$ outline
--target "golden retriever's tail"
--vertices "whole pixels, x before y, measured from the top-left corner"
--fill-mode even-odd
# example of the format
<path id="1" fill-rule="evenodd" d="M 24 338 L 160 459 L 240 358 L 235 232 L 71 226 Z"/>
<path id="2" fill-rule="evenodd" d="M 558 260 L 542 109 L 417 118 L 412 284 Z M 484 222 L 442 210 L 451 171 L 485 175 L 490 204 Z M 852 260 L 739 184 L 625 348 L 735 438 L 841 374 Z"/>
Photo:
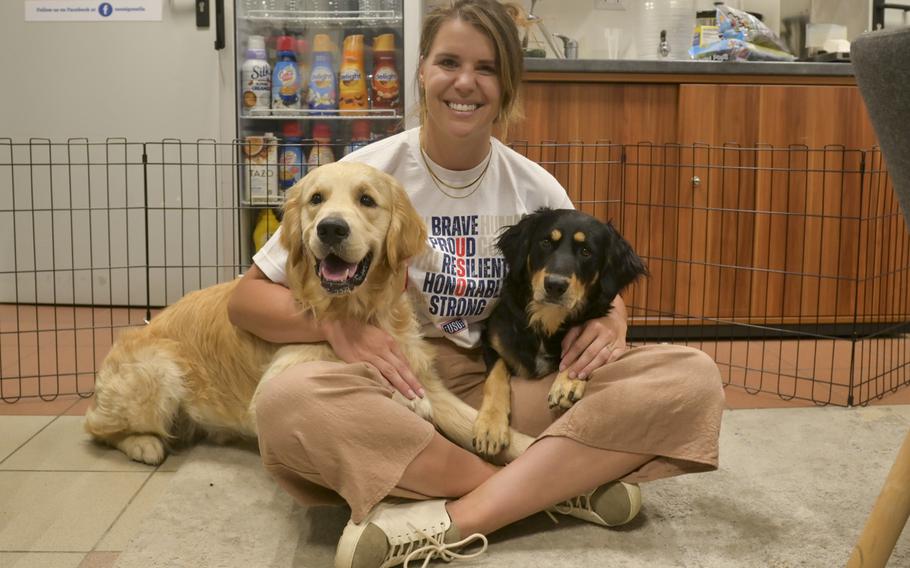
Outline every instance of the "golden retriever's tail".
<path id="1" fill-rule="evenodd" d="M 142 336 L 142 342 L 132 339 L 132 335 L 123 335 L 118 341 L 104 362 L 96 377 L 94 401 L 85 418 L 85 429 L 94 439 L 120 449 L 132 459 L 154 465 L 160 463 L 166 455 L 166 443 L 171 439 L 185 393 L 183 378 L 184 368 L 179 361 L 175 343 L 160 339 L 149 340 L 147 335 Z"/>

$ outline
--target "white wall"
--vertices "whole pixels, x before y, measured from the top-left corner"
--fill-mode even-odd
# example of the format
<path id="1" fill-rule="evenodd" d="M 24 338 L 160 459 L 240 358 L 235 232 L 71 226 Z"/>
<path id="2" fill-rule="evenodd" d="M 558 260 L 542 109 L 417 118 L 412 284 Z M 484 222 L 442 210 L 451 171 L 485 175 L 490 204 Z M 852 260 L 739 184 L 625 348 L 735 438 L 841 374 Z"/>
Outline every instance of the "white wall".
<path id="1" fill-rule="evenodd" d="M 196 29 L 193 0 L 162 0 L 162 21 L 62 22 L 26 22 L 23 0 L 0 0 L 0 68 L 4 75 L 0 92 L 0 136 L 23 142 L 31 137 L 47 137 L 58 141 L 73 137 L 85 137 L 95 141 L 113 137 L 126 137 L 132 140 L 158 140 L 171 137 L 189 140 L 208 138 L 227 140 L 234 138 L 233 104 L 234 98 L 233 24 L 233 1 L 226 0 L 227 48 L 222 52 L 214 51 L 215 27 L 213 7 L 210 29 Z"/>

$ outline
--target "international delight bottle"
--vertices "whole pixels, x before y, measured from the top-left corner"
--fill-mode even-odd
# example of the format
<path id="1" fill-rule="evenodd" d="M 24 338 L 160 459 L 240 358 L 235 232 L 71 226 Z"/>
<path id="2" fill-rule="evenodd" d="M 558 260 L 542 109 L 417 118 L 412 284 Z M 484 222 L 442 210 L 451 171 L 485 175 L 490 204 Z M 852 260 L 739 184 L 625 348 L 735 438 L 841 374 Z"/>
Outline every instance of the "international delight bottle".
<path id="1" fill-rule="evenodd" d="M 320 166 L 335 161 L 334 154 L 331 147 L 331 131 L 329 125 L 325 123 L 316 123 L 313 127 L 312 137 L 314 142 L 309 155 L 307 163 L 307 174 Z"/>
<path id="2" fill-rule="evenodd" d="M 395 109 L 399 106 L 400 92 L 399 74 L 396 67 L 395 34 L 383 34 L 375 37 L 373 45 L 374 62 L 372 84 L 372 108 L 377 109 Z"/>
<path id="3" fill-rule="evenodd" d="M 337 110 L 337 90 L 336 79 L 332 57 L 332 45 L 329 36 L 325 34 L 317 34 L 314 39 L 313 52 L 313 61 L 310 73 L 310 81 L 308 95 L 308 107 L 313 110 L 332 111 Z"/>
<path id="4" fill-rule="evenodd" d="M 338 106 L 339 110 L 366 110 L 368 106 L 368 98 L 364 67 L 364 36 L 360 34 L 348 35 L 344 40 L 342 60 L 340 68 L 339 92 L 340 96 Z"/>

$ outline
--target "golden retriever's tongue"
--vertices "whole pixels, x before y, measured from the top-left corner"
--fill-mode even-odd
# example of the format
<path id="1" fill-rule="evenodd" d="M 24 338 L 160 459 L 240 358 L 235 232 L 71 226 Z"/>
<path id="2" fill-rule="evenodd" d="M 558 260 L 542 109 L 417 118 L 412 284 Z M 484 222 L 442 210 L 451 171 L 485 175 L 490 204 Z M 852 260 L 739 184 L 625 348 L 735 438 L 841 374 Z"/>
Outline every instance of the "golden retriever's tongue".
<path id="1" fill-rule="evenodd" d="M 358 264 L 346 262 L 332 253 L 322 261 L 320 267 L 321 275 L 325 280 L 334 281 L 345 281 L 355 273 Z"/>

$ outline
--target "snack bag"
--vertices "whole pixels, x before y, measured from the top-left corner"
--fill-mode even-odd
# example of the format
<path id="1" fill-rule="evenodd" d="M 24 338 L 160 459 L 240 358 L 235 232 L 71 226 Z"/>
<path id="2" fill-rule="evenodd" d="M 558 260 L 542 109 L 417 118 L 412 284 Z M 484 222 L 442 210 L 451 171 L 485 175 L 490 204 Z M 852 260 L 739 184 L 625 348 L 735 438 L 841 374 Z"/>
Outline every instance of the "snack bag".
<path id="1" fill-rule="evenodd" d="M 688 51 L 693 59 L 727 61 L 725 60 L 754 61 L 792 61 L 796 59 L 774 33 L 758 19 L 747 13 L 724 5 L 716 5 L 718 40 L 704 45 L 695 45 Z"/>

